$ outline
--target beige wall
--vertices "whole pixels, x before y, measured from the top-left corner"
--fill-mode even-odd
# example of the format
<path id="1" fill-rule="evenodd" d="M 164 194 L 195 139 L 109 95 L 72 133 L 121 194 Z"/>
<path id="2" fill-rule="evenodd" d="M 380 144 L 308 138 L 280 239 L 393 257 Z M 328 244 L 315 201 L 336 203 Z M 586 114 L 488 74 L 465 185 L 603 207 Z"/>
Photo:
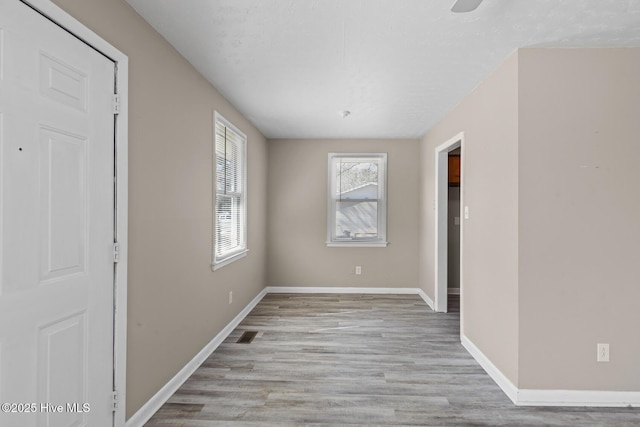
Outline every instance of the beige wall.
<path id="1" fill-rule="evenodd" d="M 130 57 L 129 87 L 130 122 L 129 141 L 129 262 L 127 384 L 127 417 L 131 416 L 169 380 L 263 289 L 265 273 L 266 209 L 266 142 L 262 135 L 245 119 L 158 34 L 122 0 L 56 0 L 57 4 Z M 212 120 L 214 108 L 248 135 L 248 160 L 249 252 L 247 257 L 215 272 L 210 269 L 212 234 Z M 234 291 L 234 304 L 228 305 L 228 291 Z"/>
<path id="2" fill-rule="evenodd" d="M 267 284 L 277 286 L 404 287 L 416 287 L 418 283 L 418 202 L 417 198 L 419 170 L 418 142 L 414 140 L 272 140 L 268 142 L 269 151 L 268 215 L 269 219 Z M 388 184 L 387 236 L 390 245 L 385 248 L 350 248 L 326 246 L 327 210 L 327 156 L 329 152 L 388 152 L 387 180 Z M 362 266 L 362 275 L 356 276 L 353 269 L 357 265 Z"/>
<path id="3" fill-rule="evenodd" d="M 640 318 L 636 305 L 639 300 L 640 210 L 640 169 L 636 164 L 640 156 L 640 48 L 630 49 L 524 49 L 515 53 L 425 136 L 422 142 L 420 284 L 430 296 L 434 296 L 433 262 L 434 240 L 434 148 L 460 132 L 465 132 L 463 202 L 470 207 L 470 219 L 463 222 L 463 332 L 519 389 L 542 389 L 640 391 L 640 341 L 635 338 Z M 611 363 L 596 363 L 596 343 L 611 344 Z"/>
<path id="4" fill-rule="evenodd" d="M 640 288 L 640 127 L 640 48 L 630 49 L 525 49 L 520 51 L 519 168 L 520 211 L 519 216 L 520 387 L 535 389 L 575 389 L 640 391 L 640 341 L 638 337 Z M 611 363 L 596 363 L 596 343 L 610 343 Z"/>
<path id="5" fill-rule="evenodd" d="M 518 89 L 517 85 L 518 57 L 517 52 L 484 81 L 426 135 L 420 144 L 422 171 L 420 182 L 421 209 L 420 220 L 420 286 L 431 298 L 435 297 L 434 277 L 435 195 L 435 148 L 464 131 L 464 144 L 462 152 L 463 174 L 463 203 L 469 207 L 471 217 L 463 222 L 462 276 L 463 302 L 463 328 L 465 334 L 513 383 L 517 383 L 518 343 L 518 187 L 517 183 L 518 173 Z"/>

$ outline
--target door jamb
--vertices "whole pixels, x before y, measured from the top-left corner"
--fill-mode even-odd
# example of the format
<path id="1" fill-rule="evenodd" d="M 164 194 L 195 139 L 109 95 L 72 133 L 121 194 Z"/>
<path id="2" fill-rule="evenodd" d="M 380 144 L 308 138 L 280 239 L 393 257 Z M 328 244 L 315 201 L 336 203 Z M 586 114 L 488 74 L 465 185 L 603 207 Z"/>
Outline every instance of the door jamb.
<path id="1" fill-rule="evenodd" d="M 447 312 L 447 298 L 448 294 L 447 283 L 448 275 L 447 268 L 448 256 L 447 252 L 448 242 L 447 216 L 448 212 L 448 153 L 456 148 L 461 147 L 461 161 L 464 162 L 464 131 L 435 148 L 435 227 L 435 258 L 434 263 L 435 269 L 435 312 Z M 461 163 L 460 196 L 460 205 L 462 212 L 463 200 L 463 168 Z M 462 272 L 462 255 L 463 221 L 460 222 L 460 247 L 461 251 L 460 262 L 460 268 Z M 460 293 L 463 293 L 462 273 L 460 279 Z M 462 317 L 462 306 L 460 311 Z"/>
<path id="2" fill-rule="evenodd" d="M 28 5 L 93 48 L 114 61 L 116 73 L 115 78 L 116 85 L 114 89 L 119 96 L 119 110 L 115 118 L 115 176 L 116 180 L 115 209 L 116 228 L 114 237 L 119 246 L 119 260 L 114 266 L 114 388 L 117 393 L 114 404 L 113 426 L 125 426 L 126 378 L 127 288 L 128 248 L 127 242 L 128 238 L 128 57 L 59 7 L 48 0 L 20 0 Z"/>

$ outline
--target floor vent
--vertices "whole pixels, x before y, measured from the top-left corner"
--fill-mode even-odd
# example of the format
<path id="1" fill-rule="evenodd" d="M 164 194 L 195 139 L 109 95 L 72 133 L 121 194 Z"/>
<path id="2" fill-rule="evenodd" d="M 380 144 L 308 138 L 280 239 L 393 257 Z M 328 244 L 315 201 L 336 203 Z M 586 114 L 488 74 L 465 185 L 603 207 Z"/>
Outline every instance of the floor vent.
<path id="1" fill-rule="evenodd" d="M 257 334 L 257 331 L 245 331 L 242 335 L 238 340 L 237 343 L 247 344 L 251 343 Z"/>

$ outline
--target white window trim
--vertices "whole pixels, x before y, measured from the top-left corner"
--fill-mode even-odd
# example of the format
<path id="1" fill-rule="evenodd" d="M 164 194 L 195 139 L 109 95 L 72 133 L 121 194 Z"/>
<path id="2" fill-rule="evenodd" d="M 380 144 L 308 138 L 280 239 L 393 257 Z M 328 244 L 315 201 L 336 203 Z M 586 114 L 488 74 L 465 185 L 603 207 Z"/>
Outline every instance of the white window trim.
<path id="1" fill-rule="evenodd" d="M 247 219 L 248 215 L 247 198 L 248 187 L 247 184 L 247 163 L 248 141 L 246 135 L 219 113 L 214 110 L 213 137 L 213 156 L 212 160 L 213 166 L 213 174 L 212 178 L 213 190 L 213 237 L 212 258 L 211 269 L 215 271 L 240 259 L 244 258 L 248 252 L 248 236 Z M 234 252 L 230 253 L 225 257 L 220 259 L 216 258 L 216 233 L 218 217 L 216 210 L 216 202 L 217 186 L 216 179 L 217 175 L 216 142 L 216 123 L 220 123 L 233 131 L 243 138 L 243 145 L 242 149 L 243 153 L 243 174 L 242 178 L 243 182 L 242 203 L 244 207 L 244 214 L 242 228 L 244 247 Z"/>
<path id="2" fill-rule="evenodd" d="M 216 262 L 214 253 L 214 262 L 212 265 L 212 270 L 215 271 L 235 261 L 245 257 L 249 250 L 245 248 L 245 249 Z"/>
<path id="3" fill-rule="evenodd" d="M 386 232 L 387 224 L 387 153 L 328 153 L 327 212 L 327 234 L 326 247 L 387 247 L 388 245 Z M 337 240 L 333 238 L 333 231 L 335 228 L 335 200 L 333 192 L 334 185 L 333 178 L 333 159 L 337 157 L 367 158 L 373 158 L 380 159 L 381 169 L 379 172 L 379 194 L 378 203 L 379 207 L 378 216 L 378 238 L 369 240 L 360 239 L 356 240 Z"/>

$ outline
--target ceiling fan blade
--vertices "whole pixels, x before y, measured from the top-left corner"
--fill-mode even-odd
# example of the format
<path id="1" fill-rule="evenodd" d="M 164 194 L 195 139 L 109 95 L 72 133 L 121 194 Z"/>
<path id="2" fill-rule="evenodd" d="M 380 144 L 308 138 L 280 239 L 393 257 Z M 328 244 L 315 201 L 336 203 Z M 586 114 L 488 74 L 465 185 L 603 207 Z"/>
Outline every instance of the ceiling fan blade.
<path id="1" fill-rule="evenodd" d="M 476 9 L 480 4 L 483 0 L 457 0 L 452 7 L 451 11 L 455 13 L 463 13 L 470 12 Z"/>

